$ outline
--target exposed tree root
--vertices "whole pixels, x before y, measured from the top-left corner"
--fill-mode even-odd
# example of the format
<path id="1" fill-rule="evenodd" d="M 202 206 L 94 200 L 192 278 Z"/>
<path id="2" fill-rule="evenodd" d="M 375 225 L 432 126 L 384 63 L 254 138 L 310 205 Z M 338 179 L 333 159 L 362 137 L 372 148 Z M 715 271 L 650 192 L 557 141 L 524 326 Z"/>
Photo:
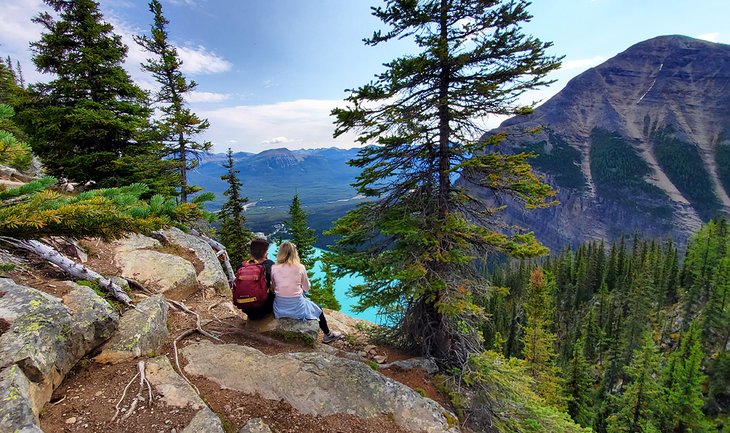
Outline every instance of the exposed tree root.
<path id="1" fill-rule="evenodd" d="M 130 387 L 139 376 L 139 387 L 137 393 L 126 412 L 117 422 L 127 420 L 136 409 L 139 403 L 145 401 L 144 394 L 145 387 L 148 391 L 148 407 L 151 407 L 153 400 L 151 385 L 147 379 L 145 373 L 145 361 L 139 361 L 137 365 L 138 372 L 135 375 L 126 386 L 120 399 L 115 406 L 116 412 L 110 421 L 114 421 L 118 416 L 121 410 L 121 406 Z"/>

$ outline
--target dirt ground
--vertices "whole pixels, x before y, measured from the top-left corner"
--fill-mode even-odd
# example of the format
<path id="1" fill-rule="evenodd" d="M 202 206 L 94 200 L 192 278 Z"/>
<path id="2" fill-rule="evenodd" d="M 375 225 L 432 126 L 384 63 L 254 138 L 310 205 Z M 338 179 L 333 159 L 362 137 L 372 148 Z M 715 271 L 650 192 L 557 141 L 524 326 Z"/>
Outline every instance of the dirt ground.
<path id="1" fill-rule="evenodd" d="M 98 433 L 118 432 L 155 433 L 181 432 L 194 416 L 194 410 L 168 407 L 153 396 L 151 405 L 147 398 L 139 404 L 131 416 L 125 417 L 127 409 L 138 392 L 137 360 L 111 365 L 101 365 L 85 357 L 65 378 L 41 414 L 41 427 L 46 433 L 75 432 Z M 277 433 L 339 432 L 344 433 L 407 433 L 385 415 L 377 418 L 362 419 L 347 415 L 317 416 L 300 414 L 284 401 L 275 401 L 226 389 L 201 377 L 188 377 L 199 390 L 201 397 L 223 421 L 226 432 L 236 432 L 251 418 L 261 418 Z M 220 333 L 223 342 L 250 346 L 270 355 L 279 353 L 310 351 L 314 349 L 301 344 L 277 340 L 244 330 L 245 318 L 233 308 L 226 298 L 201 292 L 188 299 L 182 300 L 186 306 L 200 314 L 206 330 Z M 18 283 L 30 286 L 60 297 L 68 290 L 61 281 L 69 279 L 56 269 L 30 256 L 26 256 L 27 264 L 18 267 L 7 275 Z M 378 371 L 408 386 L 450 409 L 447 398 L 438 392 L 430 375 L 419 369 L 409 370 L 391 368 Z M 170 308 L 169 326 L 171 338 L 160 354 L 166 354 L 174 367 L 175 359 L 172 340 L 196 325 L 194 316 Z M 86 265 L 105 276 L 119 274 L 104 243 L 94 242 L 84 245 L 91 251 Z M 368 342 L 361 338 L 335 341 L 332 345 L 341 351 L 359 353 Z M 375 350 L 378 354 L 387 356 L 387 363 L 411 356 L 391 348 L 376 346 Z M 208 338 L 196 332 L 178 342 L 179 349 L 188 342 Z M 133 291 L 133 298 L 137 303 L 144 295 Z M 180 356 L 180 365 L 184 366 L 185 360 Z M 121 410 L 113 421 L 118 406 Z M 125 398 L 121 399 L 127 386 Z"/>

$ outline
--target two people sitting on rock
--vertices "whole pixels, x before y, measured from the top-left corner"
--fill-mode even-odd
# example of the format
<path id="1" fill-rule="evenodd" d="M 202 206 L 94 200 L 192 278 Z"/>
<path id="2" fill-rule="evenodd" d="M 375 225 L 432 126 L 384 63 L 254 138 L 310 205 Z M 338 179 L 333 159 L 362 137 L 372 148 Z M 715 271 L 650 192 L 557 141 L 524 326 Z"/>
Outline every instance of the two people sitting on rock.
<path id="1" fill-rule="evenodd" d="M 250 248 L 251 260 L 242 263 L 241 267 L 252 264 L 262 265 L 265 272 L 266 284 L 269 289 L 269 294 L 264 303 L 238 303 L 236 299 L 237 295 L 234 289 L 234 304 L 246 314 L 250 320 L 260 319 L 273 312 L 275 318 L 290 318 L 302 320 L 311 320 L 318 319 L 320 328 L 324 332 L 323 343 L 329 343 L 342 337 L 341 333 L 330 330 L 323 312 L 319 306 L 304 296 L 304 292 L 310 290 L 310 284 L 305 267 L 301 264 L 296 246 L 290 242 L 283 242 L 278 251 L 276 264 L 268 258 L 269 241 L 264 238 L 256 238 L 251 241 Z"/>
<path id="2" fill-rule="evenodd" d="M 303 294 L 310 289 L 310 283 L 308 279 L 306 268 L 301 264 L 296 246 L 290 242 L 283 242 L 279 248 L 276 264 L 271 267 L 271 286 L 276 295 L 273 306 L 274 318 L 290 318 L 304 320 L 311 320 L 318 319 L 320 329 L 324 332 L 323 343 L 329 343 L 342 337 L 341 333 L 334 331 L 330 331 L 322 309 Z"/>

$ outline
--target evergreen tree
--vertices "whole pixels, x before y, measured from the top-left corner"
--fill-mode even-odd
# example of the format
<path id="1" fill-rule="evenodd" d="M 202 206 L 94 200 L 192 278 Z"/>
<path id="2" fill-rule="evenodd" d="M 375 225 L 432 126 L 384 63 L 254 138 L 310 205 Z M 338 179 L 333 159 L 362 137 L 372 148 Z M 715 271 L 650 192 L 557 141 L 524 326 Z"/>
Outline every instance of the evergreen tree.
<path id="1" fill-rule="evenodd" d="M 662 358 L 649 332 L 643 334 L 641 347 L 637 349 L 633 355 L 631 364 L 625 369 L 630 381 L 617 403 L 618 410 L 608 419 L 608 433 L 659 433 L 660 431 L 658 427 L 662 412 L 661 406 L 663 390 L 658 379 L 660 372 Z"/>
<path id="2" fill-rule="evenodd" d="M 187 202 L 189 194 L 199 191 L 201 188 L 189 185 L 187 181 L 187 171 L 198 165 L 200 153 L 209 151 L 213 144 L 206 141 L 200 142 L 194 141 L 192 137 L 206 130 L 209 126 L 208 120 L 200 118 L 187 107 L 184 98 L 186 94 L 194 90 L 197 85 L 194 81 L 188 81 L 181 71 L 182 63 L 175 48 L 168 40 L 167 28 L 169 21 L 164 17 L 159 0 L 151 0 L 148 7 L 154 15 L 154 23 L 151 28 L 151 36 L 135 36 L 134 40 L 156 58 L 147 60 L 142 67 L 152 74 L 161 87 L 155 94 L 153 100 L 162 113 L 162 117 L 155 125 L 161 133 L 161 138 L 166 145 L 164 155 L 177 162 L 176 166 L 179 173 L 180 198 L 183 203 Z"/>
<path id="3" fill-rule="evenodd" d="M 592 380 L 589 370 L 589 365 L 584 355 L 585 345 L 585 338 L 580 338 L 573 347 L 573 352 L 566 369 L 565 391 L 569 398 L 567 403 L 568 413 L 572 418 L 576 422 L 582 426 L 587 427 L 592 426 L 593 410 L 592 408 L 593 404 Z"/>
<path id="4" fill-rule="evenodd" d="M 523 342 L 523 358 L 526 362 L 527 370 L 535 380 L 536 392 L 545 399 L 548 404 L 562 408 L 565 402 L 562 392 L 558 369 L 554 364 L 555 353 L 553 347 L 556 337 L 549 329 L 552 313 L 552 302 L 549 284 L 541 268 L 537 267 L 531 274 L 524 306 L 527 324 L 524 329 Z"/>
<path id="5" fill-rule="evenodd" d="M 341 237 L 336 246 L 336 266 L 344 272 L 356 272 L 363 276 L 366 284 L 351 288 L 363 307 L 396 308 L 401 313 L 393 336 L 397 341 L 452 365 L 464 364 L 468 353 L 482 349 L 479 321 L 484 316 L 473 300 L 485 286 L 470 262 L 493 248 L 517 256 L 545 255 L 546 249 L 537 242 L 532 234 L 518 233 L 511 236 L 494 231 L 494 210 L 451 181 L 461 173 L 473 183 L 499 193 L 512 194 L 531 207 L 545 206 L 553 191 L 532 172 L 525 154 L 509 155 L 484 151 L 500 139 L 481 140 L 477 119 L 490 114 L 513 114 L 527 111 L 516 104 L 516 98 L 525 91 L 546 84 L 545 75 L 559 66 L 559 60 L 544 53 L 551 44 L 523 35 L 519 26 L 530 19 L 525 0 L 387 0 L 384 7 L 373 7 L 373 14 L 391 28 L 385 32 L 377 31 L 365 43 L 373 45 L 401 38 L 411 38 L 422 51 L 386 63 L 387 70 L 370 83 L 350 92 L 348 108 L 333 110 L 337 124 L 335 135 L 356 131 L 362 144 L 378 143 L 364 148 L 351 164 L 364 169 L 355 184 L 361 194 L 377 199 L 364 203 L 336 223 L 331 233 Z"/>
<path id="6" fill-rule="evenodd" d="M 30 143 L 50 174 L 67 177 L 80 182 L 95 180 L 98 186 L 117 186 L 131 183 L 129 172 L 137 171 L 130 164 L 140 160 L 152 162 L 160 160 L 159 148 L 152 144 L 145 146 L 138 132 L 145 129 L 150 111 L 147 105 L 146 94 L 134 84 L 122 66 L 127 50 L 110 24 L 104 22 L 97 3 L 92 0 L 44 0 L 59 16 L 58 21 L 45 11 L 33 20 L 42 25 L 45 31 L 39 41 L 31 44 L 34 54 L 33 61 L 41 72 L 55 74 L 54 80 L 31 86 L 31 101 L 18 112 L 18 121 L 29 135 Z M 140 169 L 146 172 L 140 177 L 153 178 L 161 171 L 148 166 Z M 126 155 L 135 157 L 119 163 Z"/>
<path id="7" fill-rule="evenodd" d="M 314 269 L 317 259 L 315 255 L 314 246 L 316 239 L 315 231 L 308 226 L 307 215 L 302 208 L 298 195 L 294 195 L 289 211 L 290 219 L 286 224 L 291 235 L 291 240 L 297 247 L 302 264 L 306 267 L 311 284 L 311 288 L 309 292 L 309 296 L 312 301 L 321 306 L 332 309 L 339 310 L 341 307 L 334 294 L 334 284 L 330 285 L 322 285 L 320 281 L 313 279 Z"/>
<path id="8" fill-rule="evenodd" d="M 666 381 L 668 385 L 667 410 L 668 418 L 665 430 L 677 433 L 698 433 L 706 431 L 706 424 L 702 410 L 704 403 L 702 393 L 702 387 L 706 378 L 702 372 L 702 366 L 703 356 L 701 348 L 700 333 L 699 327 L 693 322 L 687 332 L 683 334 L 679 350 L 671 354 L 669 376 Z"/>
<path id="9" fill-rule="evenodd" d="M 235 168 L 231 149 L 229 147 L 223 167 L 228 171 L 225 175 L 221 176 L 221 179 L 227 182 L 229 186 L 223 196 L 229 197 L 220 210 L 219 217 L 221 225 L 219 233 L 222 243 L 226 248 L 227 252 L 234 262 L 241 262 L 244 258 L 250 256 L 247 248 L 252 236 L 250 231 L 245 228 L 245 222 L 244 209 L 248 199 L 241 194 L 242 183 L 237 176 L 238 171 Z"/>

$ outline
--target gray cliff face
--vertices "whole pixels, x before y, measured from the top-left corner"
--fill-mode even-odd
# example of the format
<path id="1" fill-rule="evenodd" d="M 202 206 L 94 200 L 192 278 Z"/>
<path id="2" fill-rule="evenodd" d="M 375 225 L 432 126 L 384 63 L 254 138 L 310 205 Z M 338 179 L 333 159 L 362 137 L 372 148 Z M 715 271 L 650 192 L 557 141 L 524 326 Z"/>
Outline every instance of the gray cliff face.
<path id="1" fill-rule="evenodd" d="M 681 36 L 661 36 L 635 45 L 602 64 L 572 79 L 562 91 L 534 111 L 531 115 L 509 119 L 498 128 L 507 134 L 507 139 L 499 147 L 501 151 L 531 151 L 539 154 L 532 164 L 559 192 L 560 205 L 549 209 L 525 212 L 512 205 L 505 213 L 505 219 L 532 228 L 541 240 L 554 249 L 592 239 L 614 239 L 622 234 L 637 232 L 649 237 L 670 237 L 682 242 L 705 221 L 730 210 L 730 45 L 717 44 Z M 523 131 L 541 127 L 541 133 L 530 135 Z"/>

